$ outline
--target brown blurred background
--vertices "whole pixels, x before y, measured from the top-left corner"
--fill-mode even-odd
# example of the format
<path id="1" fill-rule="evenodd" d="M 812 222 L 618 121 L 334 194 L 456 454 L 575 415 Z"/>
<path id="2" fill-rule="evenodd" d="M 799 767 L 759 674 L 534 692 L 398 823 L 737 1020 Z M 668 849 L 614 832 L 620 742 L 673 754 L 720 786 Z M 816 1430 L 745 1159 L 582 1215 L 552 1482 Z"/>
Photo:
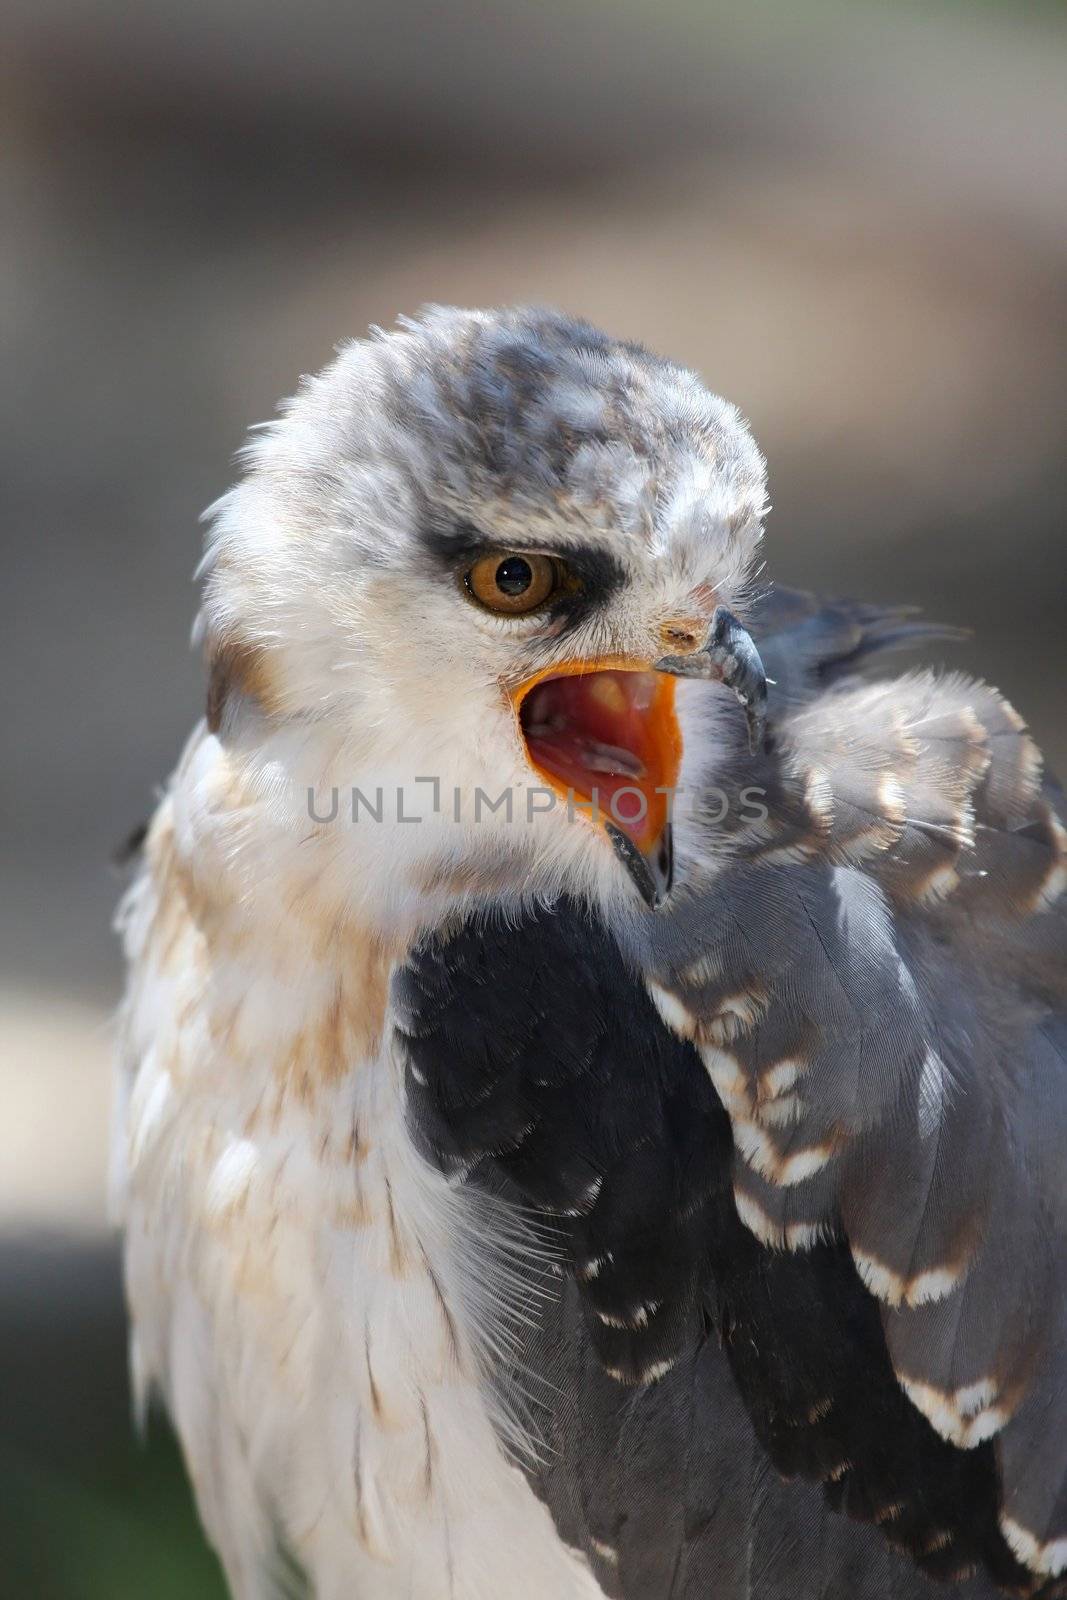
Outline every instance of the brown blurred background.
<path id="1" fill-rule="evenodd" d="M 335 341 L 428 301 L 551 301 L 689 362 L 746 411 L 771 462 L 770 570 L 785 581 L 916 603 L 976 633 L 951 659 L 990 675 L 1023 709 L 1053 761 L 1067 769 L 1063 698 L 1067 405 L 1067 22 L 1060 4 L 788 0 L 352 0 L 253 5 L 242 0 L 4 0 L 0 12 L 0 291 L 3 387 L 2 633 L 6 781 L 0 801 L 0 1089 L 0 1593 L 67 1600 L 218 1593 L 215 1566 L 199 1540 L 172 1445 L 160 1428 L 143 1454 L 129 1438 L 118 1259 L 104 1207 L 109 1017 L 120 979 L 108 918 L 121 885 L 107 865 L 112 846 L 143 816 L 201 705 L 200 667 L 188 649 L 200 510 L 228 484 L 241 432 L 329 356 Z"/>

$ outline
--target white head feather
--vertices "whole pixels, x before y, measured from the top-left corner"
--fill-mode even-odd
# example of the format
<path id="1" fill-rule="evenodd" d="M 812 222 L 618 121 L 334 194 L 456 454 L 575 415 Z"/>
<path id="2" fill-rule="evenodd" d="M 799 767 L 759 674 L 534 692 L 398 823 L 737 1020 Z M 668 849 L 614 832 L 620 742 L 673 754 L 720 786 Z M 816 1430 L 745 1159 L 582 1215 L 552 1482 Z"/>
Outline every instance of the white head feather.
<path id="1" fill-rule="evenodd" d="M 391 332 L 347 345 L 244 450 L 245 477 L 211 510 L 200 633 L 215 672 L 214 710 L 231 762 L 240 767 L 245 804 L 229 822 L 225 849 L 243 856 L 249 890 L 261 897 L 264 877 L 313 879 L 334 914 L 384 928 L 424 924 L 480 894 L 630 893 L 607 841 L 581 818 L 527 814 L 526 794 L 537 785 L 505 688 L 558 661 L 661 654 L 660 626 L 715 602 L 742 605 L 766 502 L 764 463 L 737 409 L 706 391 L 693 374 L 554 312 L 534 310 L 475 312 L 435 307 Z M 493 548 L 583 554 L 614 576 L 597 602 L 572 615 L 500 617 L 473 605 L 461 582 L 462 553 L 475 537 Z M 474 821 L 476 791 L 494 799 L 510 787 L 513 820 L 482 805 Z M 370 802 L 352 819 L 353 788 Z"/>

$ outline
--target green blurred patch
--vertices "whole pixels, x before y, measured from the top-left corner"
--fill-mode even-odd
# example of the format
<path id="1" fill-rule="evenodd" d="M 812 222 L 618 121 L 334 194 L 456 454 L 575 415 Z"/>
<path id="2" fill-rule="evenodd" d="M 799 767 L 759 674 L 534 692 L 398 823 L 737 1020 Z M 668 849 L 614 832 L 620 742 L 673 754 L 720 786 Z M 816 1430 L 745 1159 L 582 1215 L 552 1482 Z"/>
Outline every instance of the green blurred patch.
<path id="1" fill-rule="evenodd" d="M 112 1462 L 102 1473 L 98 1488 L 6 1449 L 0 1450 L 0 1547 L 4 1550 L 5 1592 L 32 1600 L 189 1600 L 225 1600 L 226 1591 L 217 1562 L 201 1534 L 179 1454 L 167 1429 L 156 1421 L 151 1442 L 141 1449 L 131 1444 L 129 1463 Z"/>
<path id="2" fill-rule="evenodd" d="M 177 1444 L 163 1416 L 153 1414 L 146 1444 L 134 1437 L 126 1358 L 126 1325 L 118 1251 L 114 1241 L 86 1247 L 69 1240 L 0 1240 L 0 1371 L 4 1388 L 0 1412 L 0 1595 L 26 1600 L 226 1600 L 220 1569 L 201 1532 Z"/>

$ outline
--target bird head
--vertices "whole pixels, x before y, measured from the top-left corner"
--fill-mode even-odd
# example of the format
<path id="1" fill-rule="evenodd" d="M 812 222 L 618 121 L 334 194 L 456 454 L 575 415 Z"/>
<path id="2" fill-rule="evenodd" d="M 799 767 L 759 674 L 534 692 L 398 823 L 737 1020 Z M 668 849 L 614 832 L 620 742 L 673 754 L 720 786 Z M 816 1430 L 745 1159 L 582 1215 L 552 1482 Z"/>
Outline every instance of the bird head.
<path id="1" fill-rule="evenodd" d="M 657 906 L 671 887 L 670 800 L 685 752 L 675 695 L 679 677 L 725 677 L 752 711 L 760 690 L 758 660 L 732 610 L 742 607 L 765 512 L 765 465 L 737 409 L 707 391 L 693 374 L 558 313 L 536 310 L 479 312 L 437 308 L 345 348 L 245 447 L 243 480 L 212 509 L 200 627 L 210 661 L 209 725 L 269 776 L 275 791 L 316 789 L 310 820 L 363 832 L 358 875 L 395 895 L 521 891 L 629 894 Z"/>

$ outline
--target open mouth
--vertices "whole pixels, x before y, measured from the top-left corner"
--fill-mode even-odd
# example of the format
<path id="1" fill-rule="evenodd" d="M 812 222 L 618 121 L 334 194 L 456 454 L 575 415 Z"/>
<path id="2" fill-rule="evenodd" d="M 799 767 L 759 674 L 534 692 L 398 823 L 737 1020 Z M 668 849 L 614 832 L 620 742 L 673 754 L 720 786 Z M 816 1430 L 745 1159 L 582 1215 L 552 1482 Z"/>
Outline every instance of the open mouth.
<path id="1" fill-rule="evenodd" d="M 681 741 L 674 706 L 675 679 L 640 666 L 597 665 L 579 662 L 525 682 L 514 696 L 520 726 L 531 764 L 548 785 L 604 828 L 648 904 L 658 906 L 667 895 L 671 878 L 670 793 L 676 783 L 681 755 Z"/>

